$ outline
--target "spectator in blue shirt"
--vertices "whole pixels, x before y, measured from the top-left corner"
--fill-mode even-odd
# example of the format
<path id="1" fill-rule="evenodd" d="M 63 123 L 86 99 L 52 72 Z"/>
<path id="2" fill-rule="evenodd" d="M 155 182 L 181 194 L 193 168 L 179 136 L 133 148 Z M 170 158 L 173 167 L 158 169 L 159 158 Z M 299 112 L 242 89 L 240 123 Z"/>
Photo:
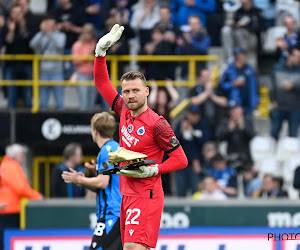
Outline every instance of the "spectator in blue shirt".
<path id="1" fill-rule="evenodd" d="M 218 182 L 219 186 L 224 193 L 229 196 L 236 196 L 237 192 L 237 185 L 236 174 L 235 170 L 228 166 L 227 166 L 225 158 L 220 154 L 218 152 L 211 160 L 213 168 L 207 170 L 206 173 L 207 176 L 213 176 Z"/>
<path id="2" fill-rule="evenodd" d="M 101 9 L 102 0 L 88 0 L 87 3 L 87 7 L 85 8 L 85 12 L 87 16 L 87 22 L 93 24 L 96 30 L 96 37 L 100 37 L 101 35 L 101 31 L 103 28 L 103 23 Z"/>
<path id="3" fill-rule="evenodd" d="M 252 197 L 260 188 L 262 184 L 262 182 L 260 178 L 258 176 L 258 172 L 253 169 L 252 162 L 250 162 L 244 166 L 242 170 L 243 179 L 244 189 L 244 193 L 246 197 Z"/>
<path id="4" fill-rule="evenodd" d="M 279 38 L 277 38 L 276 43 L 278 48 L 279 48 L 281 55 L 281 59 L 285 60 L 288 56 L 289 52 L 288 52 L 290 49 L 297 48 L 299 49 L 299 42 L 300 36 L 299 38 L 299 33 L 297 30 L 297 25 L 296 21 L 293 16 L 286 16 L 284 20 L 284 24 L 287 30 L 287 34 L 286 32 L 283 37 Z"/>
<path id="5" fill-rule="evenodd" d="M 171 3 L 171 8 L 173 15 L 173 21 L 179 26 L 186 25 L 188 22 L 188 17 L 191 15 L 195 15 L 199 17 L 205 26 L 206 24 L 206 13 L 209 12 L 214 12 L 216 9 L 216 1 L 214 0 L 208 0 L 210 1 L 204 0 L 172 0 Z"/>
<path id="6" fill-rule="evenodd" d="M 192 15 L 188 19 L 188 26 L 186 26 L 182 29 L 183 33 L 181 37 L 177 39 L 177 47 L 175 53 L 181 55 L 206 55 L 211 44 L 211 40 L 209 34 L 208 36 L 206 30 L 203 26 L 201 20 L 198 16 Z M 185 63 L 182 71 L 182 77 L 186 77 L 187 73 L 187 64 Z M 197 62 L 197 72 L 206 65 L 202 62 Z"/>
<path id="7" fill-rule="evenodd" d="M 247 56 L 245 51 L 237 47 L 234 51 L 234 62 L 230 63 L 228 67 L 223 74 L 220 81 L 220 85 L 222 89 L 226 92 L 228 98 L 228 102 L 235 106 L 239 105 L 239 106 L 243 107 L 246 116 L 252 117 L 252 112 L 257 106 L 259 102 L 258 87 L 256 76 L 254 68 L 247 63 Z"/>
<path id="8" fill-rule="evenodd" d="M 197 184 L 199 180 L 199 175 L 201 171 L 201 162 L 203 157 L 201 153 L 203 144 L 211 139 L 211 130 L 209 125 L 207 121 L 201 118 L 200 113 L 200 108 L 197 106 L 190 106 L 185 115 L 185 119 L 180 122 L 177 126 L 175 132 L 176 136 L 180 141 L 183 148 L 187 155 L 188 161 L 188 167 L 182 170 L 176 171 L 176 178 L 177 192 L 178 196 L 186 196 L 188 188 L 191 188 L 193 194 L 197 189 Z"/>

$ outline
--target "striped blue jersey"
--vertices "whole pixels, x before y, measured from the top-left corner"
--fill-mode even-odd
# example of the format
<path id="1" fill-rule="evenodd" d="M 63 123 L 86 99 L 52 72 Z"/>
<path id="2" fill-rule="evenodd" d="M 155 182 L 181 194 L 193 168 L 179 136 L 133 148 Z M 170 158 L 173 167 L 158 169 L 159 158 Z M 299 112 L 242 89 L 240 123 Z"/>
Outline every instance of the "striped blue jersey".
<path id="1" fill-rule="evenodd" d="M 120 194 L 119 187 L 119 176 L 115 174 L 110 176 L 109 185 L 104 189 L 99 189 L 97 193 L 97 205 L 96 209 L 97 219 L 99 219 L 107 216 L 109 213 L 118 217 L 120 216 L 120 208 L 122 195 Z M 116 151 L 119 146 L 117 142 L 112 139 L 104 144 L 101 149 L 99 153 L 97 158 L 98 170 L 98 174 L 101 174 L 105 170 L 114 168 L 112 167 L 114 166 L 108 163 L 108 154 L 111 150 Z"/>

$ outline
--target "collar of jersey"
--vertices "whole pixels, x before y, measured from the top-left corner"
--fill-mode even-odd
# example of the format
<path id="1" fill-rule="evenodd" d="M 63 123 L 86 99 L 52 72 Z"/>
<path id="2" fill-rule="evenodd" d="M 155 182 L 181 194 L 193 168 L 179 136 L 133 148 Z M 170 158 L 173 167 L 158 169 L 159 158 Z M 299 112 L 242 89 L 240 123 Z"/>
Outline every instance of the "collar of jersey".
<path id="1" fill-rule="evenodd" d="M 103 148 L 108 142 L 113 141 L 112 137 L 111 139 L 105 142 L 102 147 Z"/>
<path id="2" fill-rule="evenodd" d="M 132 119 L 136 119 L 140 117 L 148 112 L 149 112 L 150 108 L 148 106 L 147 109 L 139 115 L 135 117 L 132 116 L 130 112 L 129 113 L 129 117 Z"/>

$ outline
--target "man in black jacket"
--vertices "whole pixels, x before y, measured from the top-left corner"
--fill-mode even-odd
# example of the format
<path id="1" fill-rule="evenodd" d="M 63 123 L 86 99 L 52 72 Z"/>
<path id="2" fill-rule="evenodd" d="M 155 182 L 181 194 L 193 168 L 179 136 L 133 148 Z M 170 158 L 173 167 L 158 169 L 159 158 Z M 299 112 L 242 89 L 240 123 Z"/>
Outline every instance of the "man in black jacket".
<path id="1" fill-rule="evenodd" d="M 216 136 L 219 141 L 225 141 L 228 143 L 227 152 L 228 156 L 234 158 L 234 156 L 241 156 L 246 158 L 251 159 L 249 144 L 255 133 L 254 130 L 252 120 L 244 115 L 243 108 L 233 103 L 228 104 L 231 105 L 229 113 L 229 119 L 219 125 L 216 132 Z"/>

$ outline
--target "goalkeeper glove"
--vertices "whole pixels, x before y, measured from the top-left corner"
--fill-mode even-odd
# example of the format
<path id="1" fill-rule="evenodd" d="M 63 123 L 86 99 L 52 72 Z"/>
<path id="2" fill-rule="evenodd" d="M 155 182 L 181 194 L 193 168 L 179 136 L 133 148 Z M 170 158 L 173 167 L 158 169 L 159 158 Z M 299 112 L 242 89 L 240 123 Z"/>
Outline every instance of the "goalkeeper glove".
<path id="1" fill-rule="evenodd" d="M 137 170 L 121 170 L 118 172 L 116 173 L 119 175 L 131 177 L 136 178 L 145 178 L 152 177 L 157 175 L 159 171 L 158 168 L 158 164 L 156 164 L 148 167 L 146 166 L 142 166 Z"/>
<path id="2" fill-rule="evenodd" d="M 97 57 L 99 56 L 104 57 L 106 54 L 106 50 L 117 42 L 120 38 L 124 29 L 124 27 L 119 25 L 120 24 L 116 24 L 112 27 L 111 31 L 99 39 L 99 40 L 96 46 L 95 52 L 95 56 Z"/>

